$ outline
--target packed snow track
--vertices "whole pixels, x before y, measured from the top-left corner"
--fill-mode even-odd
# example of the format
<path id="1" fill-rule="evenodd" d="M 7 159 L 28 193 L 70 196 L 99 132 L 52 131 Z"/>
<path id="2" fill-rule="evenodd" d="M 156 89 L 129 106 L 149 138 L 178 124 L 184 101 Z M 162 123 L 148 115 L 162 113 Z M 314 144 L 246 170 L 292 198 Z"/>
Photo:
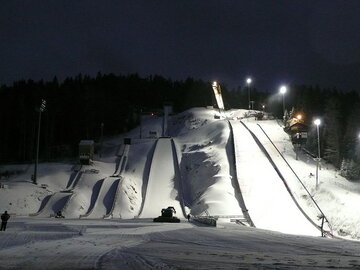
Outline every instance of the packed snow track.
<path id="1" fill-rule="evenodd" d="M 177 217 L 184 217 L 184 212 L 182 200 L 181 183 L 180 184 L 181 179 L 180 174 L 178 169 L 176 148 L 174 147 L 172 139 L 168 138 L 160 138 L 157 142 L 151 165 L 147 187 L 142 209 L 139 215 L 139 218 L 153 218 L 159 216 L 162 208 L 165 208 L 172 205 L 175 208 Z"/>

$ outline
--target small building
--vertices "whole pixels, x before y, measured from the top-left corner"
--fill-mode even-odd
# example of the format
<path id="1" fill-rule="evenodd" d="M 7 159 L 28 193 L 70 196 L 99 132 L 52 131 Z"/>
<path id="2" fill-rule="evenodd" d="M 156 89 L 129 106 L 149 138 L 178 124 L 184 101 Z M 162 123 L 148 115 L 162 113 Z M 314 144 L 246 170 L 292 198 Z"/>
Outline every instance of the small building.
<path id="1" fill-rule="evenodd" d="M 307 138 L 308 126 L 305 124 L 300 122 L 296 122 L 294 123 L 288 127 L 287 132 L 291 135 L 292 141 L 295 144 L 302 144 L 306 143 Z"/>
<path id="2" fill-rule="evenodd" d="M 79 144 L 79 155 L 80 163 L 83 164 L 88 165 L 90 164 L 94 154 L 94 141 L 92 140 L 81 140 Z"/>
<path id="3" fill-rule="evenodd" d="M 124 145 L 131 145 L 131 138 L 124 138 Z"/>
<path id="4" fill-rule="evenodd" d="M 308 131 L 308 126 L 306 124 L 299 122 L 295 122 L 297 123 L 290 124 L 289 128 L 288 128 L 290 132 L 290 133 L 295 134 L 293 133 L 306 132 Z"/>
<path id="5" fill-rule="evenodd" d="M 157 131 L 149 131 L 148 139 L 149 138 L 153 138 L 154 139 L 158 138 L 158 136 Z"/>

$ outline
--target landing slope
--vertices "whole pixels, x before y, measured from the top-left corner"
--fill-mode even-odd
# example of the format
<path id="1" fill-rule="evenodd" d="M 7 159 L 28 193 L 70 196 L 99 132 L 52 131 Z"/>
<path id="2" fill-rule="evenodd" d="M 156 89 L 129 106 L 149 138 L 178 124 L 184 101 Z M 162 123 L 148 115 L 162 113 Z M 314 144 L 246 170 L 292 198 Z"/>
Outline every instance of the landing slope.
<path id="1" fill-rule="evenodd" d="M 49 200 L 44 207 L 36 216 L 41 217 L 50 217 L 50 216 L 55 214 L 57 211 L 62 210 L 64 206 L 69 199 L 71 195 L 71 193 L 67 193 L 57 192 L 51 196 Z"/>
<path id="2" fill-rule="evenodd" d="M 159 138 L 152 161 L 146 193 L 142 211 L 139 216 L 142 218 L 151 218 L 159 216 L 162 208 L 172 206 L 176 209 L 178 217 L 183 217 L 182 212 L 182 207 L 180 202 L 179 193 L 177 189 L 180 178 L 176 171 L 174 155 L 177 155 L 173 151 L 171 140 L 170 138 Z"/>
<path id="3" fill-rule="evenodd" d="M 111 210 L 113 202 L 115 198 L 116 191 L 120 180 L 119 178 L 109 177 L 104 180 L 93 208 L 90 211 L 85 217 L 88 218 L 102 218 L 108 214 Z"/>
<path id="4" fill-rule="evenodd" d="M 248 130 L 238 121 L 232 121 L 234 133 L 234 137 L 236 152 L 236 158 L 238 173 L 238 178 L 249 213 L 256 227 L 259 228 L 279 231 L 284 233 L 320 236 L 319 230 L 310 223 L 297 207 L 285 187 L 281 179 Z"/>

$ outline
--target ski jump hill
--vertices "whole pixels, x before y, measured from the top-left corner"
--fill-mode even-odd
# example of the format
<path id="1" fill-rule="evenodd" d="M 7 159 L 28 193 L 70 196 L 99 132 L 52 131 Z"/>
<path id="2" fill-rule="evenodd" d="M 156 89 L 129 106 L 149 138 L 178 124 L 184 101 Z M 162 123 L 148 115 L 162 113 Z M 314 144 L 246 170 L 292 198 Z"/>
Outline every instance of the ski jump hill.
<path id="1" fill-rule="evenodd" d="M 252 125 L 250 129 L 245 124 L 238 121 L 232 121 L 232 125 L 234 132 L 234 140 L 239 184 L 242 189 L 243 196 L 248 208 L 249 213 L 256 227 L 264 229 L 281 231 L 287 233 L 319 236 L 319 231 L 304 215 L 297 206 L 296 201 L 293 200 L 280 176 L 273 165 L 271 155 L 267 156 L 263 153 L 264 149 L 261 143 L 251 130 L 257 127 Z"/>
<path id="2" fill-rule="evenodd" d="M 213 116 L 217 114 L 216 110 L 196 108 L 170 118 L 167 126 L 170 137 L 147 138 L 138 136 L 138 128 L 125 135 L 132 139 L 131 145 L 124 145 L 124 136 L 108 141 L 101 157 L 97 157 L 92 165 L 84 166 L 63 183 L 63 187 L 44 197 L 38 211 L 31 215 L 37 217 L 49 217 L 61 209 L 66 218 L 154 218 L 160 215 L 162 209 L 172 205 L 176 210 L 176 216 L 183 219 L 188 213 L 198 216 L 211 216 L 211 213 L 227 213 L 223 216 L 217 215 L 221 220 L 230 221 L 235 216 L 244 221 L 248 226 L 287 233 L 317 236 L 322 235 L 315 211 L 306 208 L 306 204 L 299 202 L 302 192 L 298 193 L 294 178 L 269 141 L 272 135 L 271 128 L 266 135 L 255 120 Z M 161 133 L 162 117 L 153 117 L 142 123 L 140 135 L 155 130 Z M 277 125 L 276 121 L 268 121 L 269 125 Z M 244 215 L 239 216 L 240 207 Z"/>

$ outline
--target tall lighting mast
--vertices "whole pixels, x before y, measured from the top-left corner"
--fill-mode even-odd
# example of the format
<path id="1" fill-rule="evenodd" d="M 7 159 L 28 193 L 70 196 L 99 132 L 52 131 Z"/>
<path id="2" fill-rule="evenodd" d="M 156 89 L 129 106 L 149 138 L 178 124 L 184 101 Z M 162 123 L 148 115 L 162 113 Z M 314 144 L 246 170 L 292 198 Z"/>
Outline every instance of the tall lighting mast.
<path id="1" fill-rule="evenodd" d="M 34 184 L 37 184 L 37 176 L 38 166 L 39 148 L 40 137 L 41 119 L 41 113 L 45 111 L 46 105 L 46 100 L 42 99 L 41 103 L 39 108 L 37 109 L 39 113 L 38 122 L 37 142 L 36 145 L 36 154 L 34 170 L 33 179 L 32 179 Z"/>
<path id="2" fill-rule="evenodd" d="M 251 108 L 251 104 L 250 91 L 250 85 L 252 82 L 252 80 L 249 76 L 246 80 L 248 91 L 248 107 L 249 111 Z"/>

